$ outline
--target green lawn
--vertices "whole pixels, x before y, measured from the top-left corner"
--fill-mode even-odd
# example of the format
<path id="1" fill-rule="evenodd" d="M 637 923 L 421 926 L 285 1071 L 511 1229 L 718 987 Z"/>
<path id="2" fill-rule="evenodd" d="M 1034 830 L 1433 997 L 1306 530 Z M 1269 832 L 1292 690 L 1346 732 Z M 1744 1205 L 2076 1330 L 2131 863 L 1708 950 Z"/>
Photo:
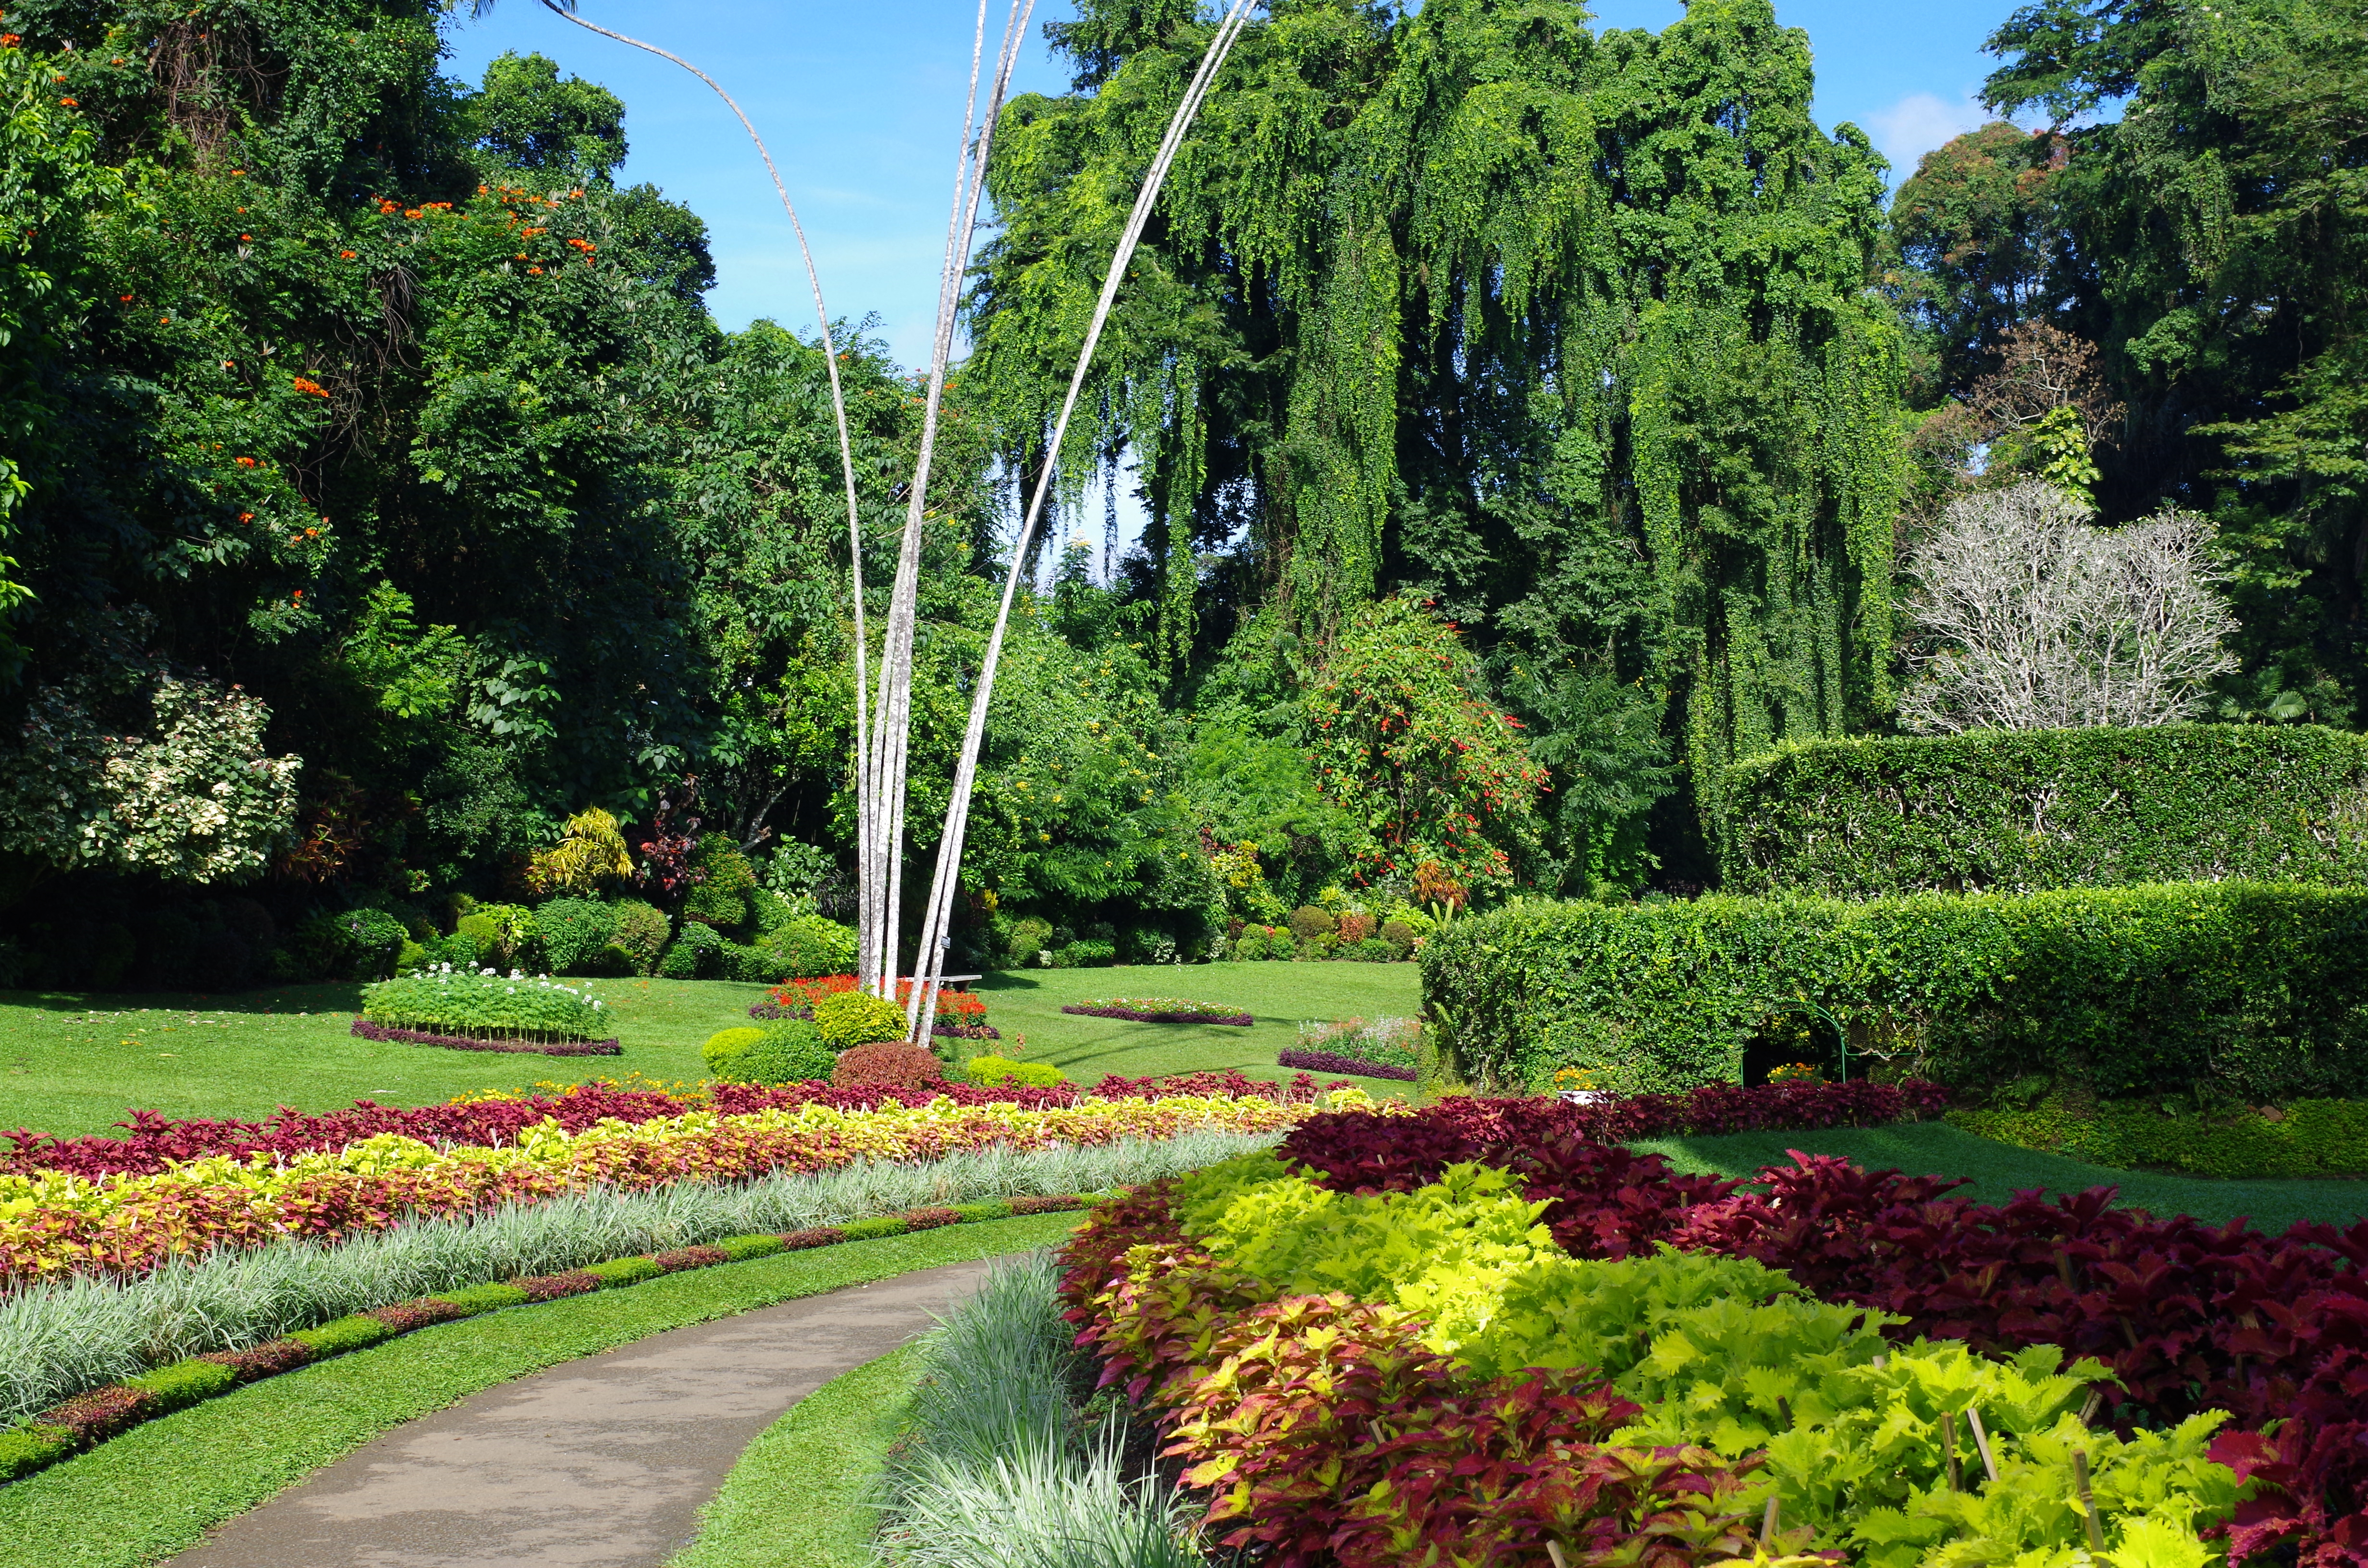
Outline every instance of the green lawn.
<path id="1" fill-rule="evenodd" d="M 472 1052 L 356 1039 L 348 1033 L 360 987 L 342 983 L 290 987 L 225 996 L 0 992 L 0 1125 L 63 1134 L 105 1131 L 134 1107 L 178 1117 L 260 1118 L 282 1103 L 317 1112 L 367 1097 L 392 1104 L 433 1103 L 469 1092 L 635 1074 L 670 1082 L 705 1077 L 698 1047 L 712 1032 L 746 1021 L 746 1008 L 767 994 L 762 985 L 654 979 L 593 982 L 610 1006 L 624 1051 L 620 1057 L 566 1058 Z M 991 1020 L 1009 1037 L 1025 1035 L 1030 1057 L 1051 1060 L 1087 1083 L 1115 1071 L 1133 1077 L 1236 1066 L 1257 1077 L 1281 1076 L 1274 1062 L 1302 1018 L 1413 1013 L 1418 1002 L 1413 964 L 1281 963 L 1059 971 L 990 976 L 983 987 Z M 1254 1028 L 1143 1024 L 1061 1015 L 1063 1003 L 1119 994 L 1179 994 L 1240 1006 L 1258 1017 Z M 1376 1092 L 1406 1088 L 1368 1080 Z"/>
<path id="2" fill-rule="evenodd" d="M 2122 1201 L 2163 1216 L 2184 1213 L 2217 1225 L 2244 1215 L 2259 1227 L 2274 1233 L 2302 1220 L 2345 1223 L 2368 1215 L 2368 1180 L 2214 1180 L 2114 1169 L 1987 1140 L 1944 1123 L 1928 1122 L 1869 1129 L 1803 1132 L 1748 1132 L 1712 1137 L 1642 1141 L 1632 1146 L 1663 1154 L 1680 1169 L 1745 1178 L 1763 1165 L 1790 1164 L 1786 1150 L 1842 1155 L 1864 1166 L 1972 1178 L 1961 1193 L 1991 1203 L 2004 1203 L 2020 1188 L 2075 1191 L 2099 1186 L 2119 1187 Z"/>

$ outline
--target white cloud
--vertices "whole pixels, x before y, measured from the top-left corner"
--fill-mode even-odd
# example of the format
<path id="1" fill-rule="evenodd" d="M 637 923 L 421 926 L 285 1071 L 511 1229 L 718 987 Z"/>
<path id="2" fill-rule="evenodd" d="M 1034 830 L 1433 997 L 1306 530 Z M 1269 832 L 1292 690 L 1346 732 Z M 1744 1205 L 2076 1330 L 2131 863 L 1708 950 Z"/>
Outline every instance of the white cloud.
<path id="1" fill-rule="evenodd" d="M 1888 108 L 1872 112 L 1866 120 L 1874 143 L 1892 164 L 1895 182 L 1913 175 L 1919 158 L 1958 135 L 1980 127 L 1993 118 L 1968 94 L 1952 103 L 1927 91 L 1906 96 Z"/>

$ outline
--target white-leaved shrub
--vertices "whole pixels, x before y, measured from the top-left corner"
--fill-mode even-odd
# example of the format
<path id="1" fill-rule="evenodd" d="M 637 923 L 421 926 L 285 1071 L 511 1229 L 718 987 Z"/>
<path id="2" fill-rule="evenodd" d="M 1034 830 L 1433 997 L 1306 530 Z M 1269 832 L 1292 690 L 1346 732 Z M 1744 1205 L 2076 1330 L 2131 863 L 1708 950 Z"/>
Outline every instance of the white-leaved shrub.
<path id="1" fill-rule="evenodd" d="M 2203 517 L 2175 511 L 2112 528 L 2093 525 L 2084 506 L 2050 484 L 2032 482 L 1966 496 L 1950 506 L 1910 565 L 1913 678 L 1901 696 L 1901 717 L 1913 730 L 1946 732 L 2158 725 L 2192 717 L 2203 707 L 2209 681 L 2237 665 L 2223 642 L 2236 628 L 2209 554 L 2211 526 Z"/>

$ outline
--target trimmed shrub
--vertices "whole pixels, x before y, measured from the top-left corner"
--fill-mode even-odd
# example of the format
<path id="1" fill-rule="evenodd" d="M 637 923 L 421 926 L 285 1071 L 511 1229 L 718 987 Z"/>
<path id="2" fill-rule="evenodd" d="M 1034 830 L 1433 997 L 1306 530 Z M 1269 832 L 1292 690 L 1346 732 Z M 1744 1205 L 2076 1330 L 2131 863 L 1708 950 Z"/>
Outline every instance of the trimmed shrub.
<path id="1" fill-rule="evenodd" d="M 13 1480 L 43 1468 L 72 1452 L 76 1445 L 75 1435 L 68 1428 L 53 1425 L 40 1425 L 0 1433 L 0 1480 Z"/>
<path id="2" fill-rule="evenodd" d="M 510 1282 L 532 1303 L 590 1293 L 603 1287 L 601 1278 L 587 1270 L 576 1269 L 546 1276 L 523 1277 Z"/>
<path id="3" fill-rule="evenodd" d="M 803 1250 L 836 1244 L 849 1238 L 838 1226 L 824 1226 L 784 1233 L 777 1238 L 783 1250 Z"/>
<path id="4" fill-rule="evenodd" d="M 662 911 L 640 900 L 621 900 L 614 906 L 616 926 L 612 942 L 624 952 L 627 964 L 633 973 L 646 976 L 654 972 L 672 934 L 671 923 Z"/>
<path id="5" fill-rule="evenodd" d="M 1270 947 L 1267 934 L 1262 927 L 1251 926 L 1246 928 L 1235 941 L 1231 956 L 1234 961 L 1258 961 L 1266 960 L 1269 956 Z"/>
<path id="6" fill-rule="evenodd" d="M 1384 938 L 1368 937 L 1351 944 L 1346 944 L 1336 953 L 1337 957 L 1356 961 L 1379 962 L 1395 962 L 1399 956 L 1398 949 Z"/>
<path id="7" fill-rule="evenodd" d="M 825 1044 L 839 1052 L 871 1042 L 903 1040 L 906 1032 L 905 1009 L 895 1002 L 852 989 L 825 997 L 815 1004 L 814 1020 Z"/>
<path id="8" fill-rule="evenodd" d="M 468 939 L 477 960 L 494 968 L 535 967 L 541 952 L 539 930 L 533 912 L 523 906 L 509 904 L 480 904 L 456 920 L 456 935 Z"/>
<path id="9" fill-rule="evenodd" d="M 1790 1051 L 1813 1003 L 1849 1026 L 1852 1077 L 1882 1063 L 1957 1084 L 1989 1085 L 2033 1074 L 2084 1085 L 2101 1097 L 2185 1090 L 2254 1102 L 2368 1094 L 2368 890 L 2230 882 L 1953 897 L 1930 894 L 1853 903 L 1804 897 L 1764 901 L 1718 897 L 1639 905 L 1526 903 L 1457 920 L 1428 941 L 1421 956 L 1422 987 L 1445 1054 L 1473 1081 L 1542 1085 L 1558 1067 L 1589 1067 L 1620 1091 L 1663 1091 L 1742 1078 L 1747 1049 L 1762 1040 Z"/>
<path id="10" fill-rule="evenodd" d="M 782 957 L 788 978 L 812 978 L 850 971 L 856 963 L 857 934 L 853 928 L 814 915 L 799 915 L 767 934 L 767 942 Z"/>
<path id="11" fill-rule="evenodd" d="M 296 1332 L 288 1337 L 308 1347 L 317 1358 L 340 1355 L 378 1344 L 390 1336 L 393 1332 L 386 1324 L 368 1316 L 354 1314 L 334 1320 L 318 1327 Z"/>
<path id="12" fill-rule="evenodd" d="M 717 1037 L 750 1035 L 756 1036 L 718 1059 L 712 1052 L 709 1056 L 711 1069 L 721 1081 L 767 1085 L 830 1080 L 839 1055 L 829 1048 L 814 1023 L 791 1019 L 772 1022 L 756 1028 L 728 1030 Z"/>
<path id="13" fill-rule="evenodd" d="M 886 1216 L 856 1221 L 837 1228 L 845 1241 L 855 1241 L 883 1238 L 905 1233 L 909 1227 L 905 1219 L 900 1216 Z"/>
<path id="14" fill-rule="evenodd" d="M 233 1369 L 219 1363 L 198 1359 L 179 1361 L 123 1381 L 127 1386 L 145 1392 L 151 1402 L 143 1415 L 149 1418 L 192 1405 L 228 1391 L 240 1380 Z"/>
<path id="15" fill-rule="evenodd" d="M 898 1086 L 916 1088 L 939 1088 L 943 1086 L 943 1065 L 931 1052 L 901 1041 L 881 1041 L 856 1047 L 840 1054 L 830 1078 L 835 1087 L 848 1088 L 866 1086 Z"/>
<path id="16" fill-rule="evenodd" d="M 1726 812 L 1719 846 L 1725 892 L 1764 894 L 1787 888 L 1851 898 L 1928 891 L 2015 891 L 2236 879 L 2368 884 L 2368 737 L 2312 726 L 2169 725 L 1809 743 L 1729 766 L 1723 777 Z"/>
<path id="17" fill-rule="evenodd" d="M 906 1211 L 898 1217 L 904 1221 L 908 1231 L 918 1231 L 964 1222 L 964 1216 L 956 1209 L 944 1206 L 930 1206 Z"/>
<path id="18" fill-rule="evenodd" d="M 550 970 L 555 973 L 591 975 L 607 971 L 606 950 L 618 933 L 617 909 L 588 898 L 561 898 L 549 901 L 536 908 L 535 919 Z"/>
<path id="19" fill-rule="evenodd" d="M 147 1419 L 154 1409 L 154 1397 L 145 1391 L 119 1382 L 86 1391 L 41 1414 L 39 1425 L 66 1430 L 75 1447 L 97 1443 Z"/>
<path id="20" fill-rule="evenodd" d="M 728 1063 L 735 1062 L 764 1038 L 764 1030 L 759 1027 L 743 1026 L 723 1029 L 711 1036 L 701 1046 L 702 1058 L 711 1073 L 721 1076 Z"/>
<path id="21" fill-rule="evenodd" d="M 603 1288 L 613 1289 L 634 1285 L 664 1275 L 668 1271 L 653 1258 L 644 1256 L 630 1256 L 593 1265 L 579 1271 L 599 1281 Z"/>
<path id="22" fill-rule="evenodd" d="M 1011 1217 L 1014 1211 L 1011 1202 L 1000 1200 L 989 1200 L 978 1202 L 955 1204 L 949 1207 L 965 1221 L 975 1222 L 997 1220 Z"/>
<path id="23" fill-rule="evenodd" d="M 730 1261 L 743 1261 L 774 1255 L 785 1250 L 780 1238 L 772 1235 L 752 1234 L 723 1238 L 712 1244 L 728 1255 Z"/>
<path id="24" fill-rule="evenodd" d="M 966 1074 L 970 1082 L 982 1085 L 1016 1085 L 1028 1087 L 1051 1087 L 1068 1082 L 1060 1070 L 1049 1062 L 1023 1062 L 990 1055 L 972 1059 L 967 1064 Z"/>
<path id="25" fill-rule="evenodd" d="M 667 1274 L 708 1267 L 734 1261 L 733 1254 L 719 1246 L 700 1244 L 656 1253 L 649 1260 Z"/>
<path id="26" fill-rule="evenodd" d="M 466 1316 L 526 1304 L 532 1299 L 527 1291 L 513 1284 L 487 1283 L 446 1292 L 437 1299 L 451 1303 Z"/>
<path id="27" fill-rule="evenodd" d="M 711 926 L 687 919 L 673 941 L 666 948 L 657 966 L 657 973 L 664 978 L 685 980 L 715 976 L 722 965 L 724 941 Z"/>
<path id="28" fill-rule="evenodd" d="M 372 907 L 347 911 L 330 918 L 345 939 L 341 968 L 348 978 L 365 981 L 383 981 L 396 972 L 396 961 L 409 936 L 401 920 L 392 914 Z"/>

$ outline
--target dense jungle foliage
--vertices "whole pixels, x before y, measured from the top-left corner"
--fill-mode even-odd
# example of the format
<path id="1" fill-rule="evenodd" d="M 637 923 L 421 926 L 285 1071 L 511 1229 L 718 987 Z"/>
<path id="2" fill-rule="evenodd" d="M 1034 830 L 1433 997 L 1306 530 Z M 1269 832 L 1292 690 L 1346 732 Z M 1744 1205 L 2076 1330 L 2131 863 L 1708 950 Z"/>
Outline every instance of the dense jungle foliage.
<path id="1" fill-rule="evenodd" d="M 1900 552 L 1953 494 L 2028 474 L 2092 495 L 2109 524 L 2176 502 L 2214 518 L 2244 624 L 2220 719 L 2358 724 L 2368 358 L 2360 327 L 2368 13 L 2364 0 L 2046 0 L 2003 20 L 1987 97 L 2003 120 L 1934 152 L 1897 187 L 1862 133 L 1811 119 L 1811 40 L 1760 0 L 1700 0 L 1661 34 L 1598 29 L 1571 0 L 1433 0 L 1414 14 L 1351 0 L 1294 0 L 1250 27 L 1184 153 L 1114 318 L 1067 460 L 1068 502 L 1138 461 L 1148 530 L 1110 585 L 1081 547 L 1047 549 L 1000 679 L 971 842 L 964 951 L 984 962 L 1024 926 L 1043 947 L 1190 956 L 1304 904 L 1413 909 L 1525 890 L 1594 895 L 1708 882 L 1722 768 L 1777 744 L 1892 728 Z M 538 896 L 531 858 L 593 807 L 623 822 L 635 897 L 683 912 L 721 835 L 775 893 L 838 913 L 851 824 L 848 550 L 820 350 L 771 321 L 725 333 L 702 304 L 713 271 L 700 219 L 651 186 L 620 186 L 625 106 L 542 57 L 504 57 L 474 85 L 443 75 L 435 0 L 17 0 L 0 51 L 0 984 L 166 975 L 145 957 L 219 930 L 302 971 L 305 922 L 368 905 L 450 931 L 454 900 Z M 1193 0 L 1089 0 L 1049 30 L 1074 87 L 1008 106 L 990 180 L 999 227 L 972 275 L 973 355 L 951 389 L 925 579 L 912 810 L 923 876 L 1008 535 L 1009 474 L 1034 457 L 1138 175 L 1212 26 Z M 856 326 L 844 335 L 871 585 L 885 584 L 918 431 L 916 380 Z"/>

